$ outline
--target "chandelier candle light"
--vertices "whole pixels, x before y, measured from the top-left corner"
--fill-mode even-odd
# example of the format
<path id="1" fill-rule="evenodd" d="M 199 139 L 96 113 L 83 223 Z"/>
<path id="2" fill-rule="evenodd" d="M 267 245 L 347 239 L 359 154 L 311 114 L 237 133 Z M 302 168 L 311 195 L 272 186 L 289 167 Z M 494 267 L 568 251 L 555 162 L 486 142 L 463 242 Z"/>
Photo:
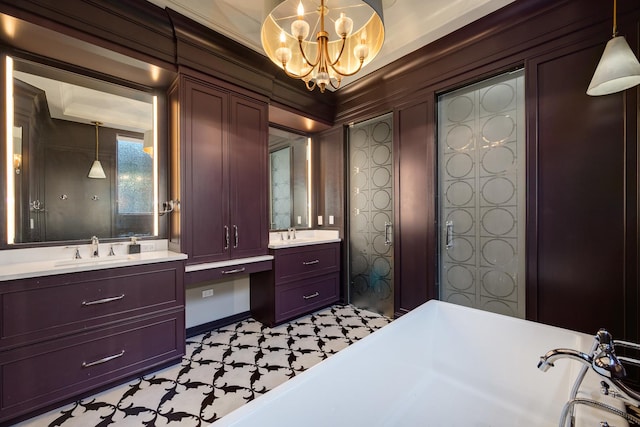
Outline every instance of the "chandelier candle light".
<path id="1" fill-rule="evenodd" d="M 378 54 L 384 42 L 384 30 L 381 0 L 293 0 L 283 0 L 275 7 L 264 21 L 261 35 L 263 48 L 270 59 L 284 70 L 287 76 L 303 80 L 308 90 L 313 91 L 317 85 L 322 93 L 329 86 L 338 89 L 343 78 L 355 75 Z M 324 25 L 332 22 L 335 28 L 335 36 L 333 40 Z M 311 24 L 316 35 L 315 40 L 307 39 L 311 31 Z"/>

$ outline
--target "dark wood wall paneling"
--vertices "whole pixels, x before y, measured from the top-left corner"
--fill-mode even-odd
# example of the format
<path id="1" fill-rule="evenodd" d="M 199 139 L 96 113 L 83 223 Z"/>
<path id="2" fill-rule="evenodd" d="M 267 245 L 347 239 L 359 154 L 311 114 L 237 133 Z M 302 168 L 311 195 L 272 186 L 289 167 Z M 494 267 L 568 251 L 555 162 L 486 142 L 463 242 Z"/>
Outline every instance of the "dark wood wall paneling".
<path id="1" fill-rule="evenodd" d="M 312 194 L 314 199 L 312 205 L 312 222 L 317 226 L 317 215 L 323 215 L 323 225 L 317 228 L 338 230 L 340 236 L 343 240 L 342 253 L 342 283 L 348 283 L 348 271 L 344 266 L 348 265 L 348 252 L 346 236 L 348 229 L 347 219 L 349 215 L 345 203 L 349 193 L 345 194 L 346 175 L 345 171 L 346 141 L 344 128 L 338 126 L 314 135 L 312 142 Z M 340 298 L 344 303 L 348 302 L 347 287 L 341 286 Z M 335 225 L 329 225 L 329 214 L 334 216 Z"/>
<path id="2" fill-rule="evenodd" d="M 584 95 L 585 84 L 611 32 L 611 3 L 597 0 L 520 0 L 379 70 L 334 93 L 308 94 L 301 82 L 287 79 L 266 58 L 170 11 L 163 11 L 142 0 L 115 3 L 104 0 L 65 2 L 7 0 L 0 3 L 0 12 L 89 42 L 176 71 L 178 65 L 196 69 L 248 89 L 279 104 L 301 111 L 323 122 L 340 126 L 395 110 L 397 133 L 396 147 L 399 201 L 406 199 L 407 182 L 413 181 L 411 192 L 424 187 L 425 194 L 404 213 L 400 205 L 396 228 L 398 256 L 407 257 L 407 248 L 427 255 L 422 267 L 401 259 L 397 283 L 426 281 L 426 289 L 400 290 L 400 311 L 434 295 L 435 270 L 435 149 L 433 105 L 435 94 L 526 64 L 528 139 L 528 318 L 590 332 L 594 325 L 608 326 L 628 339 L 637 339 L 638 259 L 638 207 L 637 90 L 596 100 Z M 331 169 L 344 169 L 344 140 L 339 131 L 325 135 L 320 156 L 333 164 L 322 163 L 320 178 L 331 182 Z M 620 28 L 634 47 L 637 43 L 640 5 L 634 0 L 619 1 Z M 426 122 L 410 124 L 426 113 Z M 605 146 L 606 139 L 619 143 Z M 415 218 L 421 210 L 423 219 Z M 346 219 L 338 220 L 344 228 Z"/>
<path id="3" fill-rule="evenodd" d="M 527 177 L 527 318 L 589 333 L 606 326 L 617 336 L 633 340 L 638 339 L 638 209 L 637 88 L 622 94 L 593 98 L 584 93 L 611 31 L 611 3 L 594 0 L 536 1 L 520 0 L 361 79 L 337 92 L 336 125 L 363 120 L 395 109 L 396 201 L 396 314 L 401 314 L 425 300 L 436 297 L 436 201 L 435 116 L 433 104 L 437 94 L 525 64 L 527 87 L 528 164 Z M 619 1 L 619 29 L 636 48 L 640 7 L 636 1 Z"/>

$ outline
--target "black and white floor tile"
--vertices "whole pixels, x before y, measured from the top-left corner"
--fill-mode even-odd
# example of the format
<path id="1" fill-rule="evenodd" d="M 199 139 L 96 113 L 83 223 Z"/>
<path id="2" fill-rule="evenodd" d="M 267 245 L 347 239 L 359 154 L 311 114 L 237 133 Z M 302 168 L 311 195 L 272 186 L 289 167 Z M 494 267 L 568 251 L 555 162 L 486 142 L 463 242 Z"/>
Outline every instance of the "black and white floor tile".
<path id="1" fill-rule="evenodd" d="M 271 329 L 252 319 L 246 320 L 187 340 L 186 354 L 181 363 L 153 373 L 21 423 L 20 427 L 58 426 L 64 427 L 113 426 L 207 426 L 237 408 L 389 323 L 389 318 L 353 307 L 336 305 Z"/>

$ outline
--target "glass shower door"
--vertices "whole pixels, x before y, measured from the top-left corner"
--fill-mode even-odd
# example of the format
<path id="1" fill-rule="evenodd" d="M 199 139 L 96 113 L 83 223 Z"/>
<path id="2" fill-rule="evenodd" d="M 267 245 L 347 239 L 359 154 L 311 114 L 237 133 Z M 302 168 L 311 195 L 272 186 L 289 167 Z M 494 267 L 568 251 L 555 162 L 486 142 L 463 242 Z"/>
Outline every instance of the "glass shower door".
<path id="1" fill-rule="evenodd" d="M 348 135 L 350 195 L 349 202 L 349 294 L 350 302 L 360 308 L 366 309 L 392 317 L 394 309 L 393 290 L 393 204 L 393 148 L 392 113 L 350 126 Z"/>
<path id="2" fill-rule="evenodd" d="M 506 74 L 439 96 L 438 108 L 439 226 L 439 291 L 441 300 L 518 317 L 525 317 L 525 153 L 524 70 Z"/>

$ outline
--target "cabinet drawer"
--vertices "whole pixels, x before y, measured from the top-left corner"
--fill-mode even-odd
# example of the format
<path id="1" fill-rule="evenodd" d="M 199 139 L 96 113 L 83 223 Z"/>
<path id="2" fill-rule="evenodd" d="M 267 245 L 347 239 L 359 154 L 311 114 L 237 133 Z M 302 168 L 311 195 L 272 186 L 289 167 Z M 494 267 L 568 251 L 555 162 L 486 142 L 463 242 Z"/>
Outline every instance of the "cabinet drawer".
<path id="1" fill-rule="evenodd" d="M 293 282 L 276 288 L 275 303 L 275 321 L 278 323 L 333 303 L 337 301 L 339 297 L 339 273 L 334 273 L 318 277 L 300 282 Z"/>
<path id="2" fill-rule="evenodd" d="M 190 285 L 213 280 L 229 279 L 238 276 L 271 270 L 273 265 L 271 260 L 241 264 L 230 264 L 224 267 L 211 268 L 198 270 L 187 271 L 185 275 L 185 284 Z"/>
<path id="3" fill-rule="evenodd" d="M 98 386 L 113 382 L 126 377 L 143 369 L 159 365 L 180 357 L 184 354 L 185 347 L 184 326 L 184 315 L 182 310 L 108 329 L 66 338 L 51 342 L 24 347 L 0 354 L 0 376 L 2 383 L 0 396 L 2 419 L 8 419 L 29 411 L 90 390 Z"/>
<path id="4" fill-rule="evenodd" d="M 171 309 L 184 304 L 183 278 L 182 271 L 176 268 L 160 267 L 156 266 L 150 271 L 142 271 L 129 268 L 115 269 L 106 274 L 102 270 L 102 276 L 96 276 L 92 273 L 80 273 L 40 279 L 27 279 L 14 282 L 13 290 L 7 290 L 0 294 L 1 313 L 0 348 L 5 349 L 39 340 L 52 338 L 89 329 L 106 323 L 165 309 Z"/>
<path id="5" fill-rule="evenodd" d="M 279 249 L 275 257 L 275 274 L 276 286 L 280 285 L 281 283 L 333 272 L 339 270 L 340 258 L 340 243 L 329 243 L 304 247 L 300 247 L 285 249 Z"/>

